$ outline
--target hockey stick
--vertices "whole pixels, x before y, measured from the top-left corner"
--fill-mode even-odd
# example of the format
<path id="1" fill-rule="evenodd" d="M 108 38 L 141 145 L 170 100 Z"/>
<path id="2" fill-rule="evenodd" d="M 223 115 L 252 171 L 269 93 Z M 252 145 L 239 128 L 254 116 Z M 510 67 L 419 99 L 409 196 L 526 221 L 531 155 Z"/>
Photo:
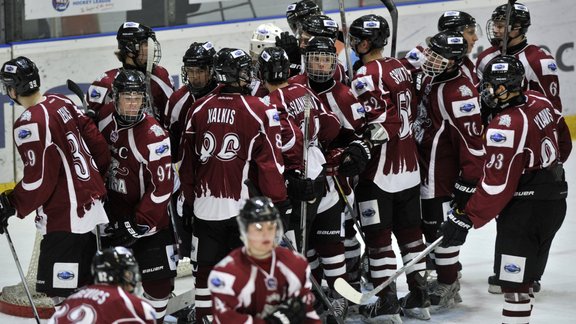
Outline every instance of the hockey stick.
<path id="1" fill-rule="evenodd" d="M 348 30 L 347 26 L 345 13 L 344 0 L 339 0 L 339 8 L 341 20 L 341 24 L 344 40 L 344 49 L 348 75 L 350 83 L 353 79 L 353 67 L 352 62 L 350 56 L 350 41 L 348 35 Z"/>
<path id="2" fill-rule="evenodd" d="M 442 242 L 443 236 L 441 236 L 401 268 L 397 271 L 385 281 L 371 291 L 366 293 L 359 292 L 355 289 L 346 281 L 340 278 L 336 279 L 334 286 L 336 291 L 345 298 L 357 304 L 364 304 L 393 282 L 410 267 L 414 265 L 431 252 Z"/>
<path id="3" fill-rule="evenodd" d="M 18 257 L 12 240 L 7 228 L 5 225 L 4 230 L 6 236 L 15 262 L 26 294 L 31 306 L 34 316 L 36 323 L 40 324 L 40 318 L 37 310 L 32 298 L 32 296 L 25 277 Z"/>
<path id="4" fill-rule="evenodd" d="M 353 220 L 364 243 L 366 242 L 366 239 L 364 233 L 362 232 L 361 225 L 356 216 L 354 212 L 353 206 L 350 203 L 339 181 L 336 176 L 332 176 L 333 179 L 338 191 L 344 202 L 349 213 L 350 213 Z"/>
<path id="5" fill-rule="evenodd" d="M 385 5 L 388 10 L 391 17 L 393 31 L 392 29 L 391 51 L 391 57 L 395 57 L 396 55 L 397 34 L 398 24 L 398 12 L 394 1 L 392 0 L 381 0 L 381 2 Z"/>
<path id="6" fill-rule="evenodd" d="M 67 85 L 68 89 L 74 93 L 81 101 L 83 110 L 87 116 L 93 119 L 96 117 L 95 111 L 89 108 L 88 108 L 84 94 L 80 87 L 73 81 L 67 78 Z M 97 224 L 95 228 L 96 234 L 95 232 L 96 239 L 97 253 L 102 251 L 101 239 L 100 226 Z"/>
<path id="7" fill-rule="evenodd" d="M 304 115 L 303 128 L 304 126 L 303 135 L 303 162 L 304 168 L 303 177 L 305 180 L 308 176 L 308 158 L 309 136 L 310 112 L 312 103 L 311 101 L 310 94 L 307 94 L 304 98 Z M 306 243 L 307 231 L 306 227 L 307 215 L 307 209 L 308 201 L 301 201 L 301 215 L 300 224 L 302 236 L 301 240 L 301 244 L 302 254 L 306 256 Z"/>
<path id="8" fill-rule="evenodd" d="M 148 37 L 147 42 L 148 47 L 147 48 L 146 76 L 146 86 L 150 108 L 153 115 L 156 119 L 159 119 L 159 113 L 155 107 L 151 89 L 151 83 L 154 60 L 155 44 L 154 40 L 150 37 Z M 160 122 L 163 123 L 163 121 Z"/>
<path id="9" fill-rule="evenodd" d="M 511 13 L 515 4 L 517 0 L 508 0 L 506 11 L 505 24 L 506 24 L 503 41 L 502 48 L 501 53 L 502 51 L 502 55 L 506 55 L 507 51 L 509 34 L 511 32 L 510 23 Z"/>
<path id="10" fill-rule="evenodd" d="M 322 289 L 321 285 L 315 279 L 311 273 L 309 277 L 314 289 L 316 290 L 322 301 L 328 308 L 331 314 L 335 317 L 336 321 L 340 324 L 345 324 L 344 320 L 337 316 L 333 307 L 330 301 Z M 251 195 L 256 196 L 262 196 L 260 191 L 253 183 L 250 179 L 245 179 L 244 183 L 248 188 Z M 295 252 L 298 252 L 296 248 L 292 243 L 290 239 L 283 233 L 282 238 L 287 245 L 289 249 Z M 303 253 L 304 257 L 307 256 Z"/>

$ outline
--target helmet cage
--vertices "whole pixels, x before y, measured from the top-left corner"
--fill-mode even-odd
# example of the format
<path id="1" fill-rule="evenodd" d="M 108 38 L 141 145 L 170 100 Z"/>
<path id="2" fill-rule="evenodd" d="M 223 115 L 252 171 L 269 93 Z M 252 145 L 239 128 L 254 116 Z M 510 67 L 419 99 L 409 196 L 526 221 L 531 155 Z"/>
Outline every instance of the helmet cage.
<path id="1" fill-rule="evenodd" d="M 136 70 L 130 70 L 122 69 L 114 81 L 112 89 L 116 114 L 124 123 L 129 125 L 137 122 L 142 119 L 144 112 L 150 106 L 148 94 L 146 88 L 146 80 L 143 74 Z M 136 114 L 126 114 L 126 107 L 121 107 L 121 103 L 126 103 L 126 101 L 131 101 L 141 99 L 141 103 Z"/>
<path id="2" fill-rule="evenodd" d="M 422 65 L 422 69 L 425 74 L 432 77 L 439 75 L 444 72 L 447 68 L 450 60 L 446 58 L 427 47 L 424 51 L 424 60 Z"/>
<path id="3" fill-rule="evenodd" d="M 520 3 L 515 3 L 511 11 L 508 29 L 508 33 L 514 30 L 519 30 L 520 35 L 526 35 L 531 22 L 530 14 L 528 8 L 524 5 Z M 489 42 L 494 45 L 498 45 L 503 39 L 500 37 L 495 35 L 494 28 L 496 26 L 506 24 L 506 18 L 507 4 L 504 4 L 497 7 L 493 12 L 490 19 L 487 22 L 486 27 L 486 31 Z"/>

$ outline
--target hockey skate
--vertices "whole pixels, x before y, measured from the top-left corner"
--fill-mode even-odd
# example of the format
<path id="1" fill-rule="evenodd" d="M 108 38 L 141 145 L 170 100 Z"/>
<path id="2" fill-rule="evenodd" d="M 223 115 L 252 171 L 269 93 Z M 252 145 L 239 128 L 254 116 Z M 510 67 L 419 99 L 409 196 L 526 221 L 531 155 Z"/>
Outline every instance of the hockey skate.
<path id="1" fill-rule="evenodd" d="M 375 303 L 367 305 L 361 305 L 359 310 L 366 323 L 376 323 L 397 324 L 402 323 L 400 316 L 401 309 L 396 294 L 395 290 L 387 292 L 386 297 L 379 297 Z"/>
<path id="2" fill-rule="evenodd" d="M 418 283 L 418 287 L 410 291 L 406 296 L 402 297 L 399 301 L 403 311 L 404 315 L 408 317 L 415 318 L 423 320 L 428 320 L 431 318 L 429 309 L 431 305 L 430 298 L 428 294 L 427 287 L 427 283 L 426 278 L 420 275 L 416 275 L 416 279 Z"/>
<path id="3" fill-rule="evenodd" d="M 496 275 L 493 275 L 488 278 L 488 282 L 489 286 L 488 288 L 488 292 L 494 294 L 502 294 L 502 290 L 497 280 Z M 534 293 L 536 293 L 540 292 L 541 288 L 541 286 L 539 280 L 537 280 L 533 282 L 533 284 L 532 288 Z"/>
<path id="4" fill-rule="evenodd" d="M 458 280 L 451 284 L 447 284 L 441 283 L 434 279 L 429 285 L 428 289 L 428 293 L 430 298 L 431 306 L 430 311 L 435 312 L 452 307 L 456 304 L 462 302 L 459 292 L 460 288 L 460 284 Z"/>
<path id="5" fill-rule="evenodd" d="M 330 311 L 326 312 L 327 314 L 325 323 L 331 324 L 338 323 L 336 319 L 336 317 L 341 318 L 346 318 L 348 309 L 348 302 L 349 301 L 344 298 L 338 298 L 331 301 L 332 308 L 334 309 L 334 315 L 329 312 Z"/>

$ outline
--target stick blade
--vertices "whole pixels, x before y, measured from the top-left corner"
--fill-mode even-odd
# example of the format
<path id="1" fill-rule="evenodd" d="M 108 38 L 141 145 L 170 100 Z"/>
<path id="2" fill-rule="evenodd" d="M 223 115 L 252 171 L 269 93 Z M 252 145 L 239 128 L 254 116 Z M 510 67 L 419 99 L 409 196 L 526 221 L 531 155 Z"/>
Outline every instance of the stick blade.
<path id="1" fill-rule="evenodd" d="M 337 278 L 334 284 L 334 287 L 337 292 L 343 297 L 356 304 L 362 304 L 362 293 L 353 288 L 348 282 L 341 278 Z"/>

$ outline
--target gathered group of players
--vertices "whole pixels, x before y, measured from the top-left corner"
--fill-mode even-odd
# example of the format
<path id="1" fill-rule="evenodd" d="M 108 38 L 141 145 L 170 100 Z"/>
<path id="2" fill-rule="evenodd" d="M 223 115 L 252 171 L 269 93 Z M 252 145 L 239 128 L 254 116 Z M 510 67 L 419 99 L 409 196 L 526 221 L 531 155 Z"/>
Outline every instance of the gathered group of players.
<path id="1" fill-rule="evenodd" d="M 199 323 L 320 323 L 343 323 L 344 318 L 358 316 L 368 323 L 402 323 L 401 315 L 427 320 L 433 311 L 445 311 L 461 301 L 459 252 L 468 231 L 498 217 L 494 273 L 489 282 L 504 293 L 503 323 L 528 323 L 534 300 L 534 289 L 543 274 L 552 240 L 566 213 L 567 184 L 562 166 L 573 146 L 562 113 L 556 62 L 548 52 L 527 42 L 526 34 L 531 23 L 528 8 L 521 3 L 497 6 L 485 28 L 492 46 L 480 54 L 475 63 L 468 57 L 481 31 L 475 19 L 464 11 L 445 11 L 438 20 L 438 33 L 400 59 L 382 56 L 391 34 L 387 19 L 370 13 L 353 21 L 348 28 L 349 47 L 359 59 L 348 69 L 338 61 L 336 43 L 343 40 L 338 24 L 310 0 L 291 3 L 286 12 L 292 35 L 271 24 L 260 25 L 252 35 L 249 52 L 232 48 L 216 49 L 210 41 L 192 43 L 183 56 L 182 87 L 174 91 L 168 71 L 159 65 L 159 44 L 152 29 L 136 22 L 124 22 L 117 32 L 119 68 L 107 71 L 87 89 L 85 110 L 78 109 L 66 96 L 40 93 L 39 68 L 25 56 L 3 64 L 0 83 L 8 96 L 26 109 L 14 124 L 14 140 L 24 164 L 24 176 L 14 189 L 0 194 L 0 232 L 14 213 L 21 217 L 36 211 L 36 222 L 43 234 L 36 287 L 60 304 L 51 322 L 109 322 L 126 319 L 142 322 L 162 322 L 173 287 L 179 257 L 190 256 L 195 280 L 195 307 L 186 320 Z M 409 293 L 399 300 L 394 283 L 380 290 L 374 303 L 357 306 L 336 292 L 334 282 L 340 277 L 360 291 L 362 279 L 377 287 L 395 274 L 397 266 L 391 238 L 394 234 L 404 265 L 443 235 L 442 243 L 428 256 L 406 270 Z M 366 260 L 364 272 L 359 239 L 364 240 Z M 142 301 L 131 294 L 142 281 Z M 117 300 L 113 308 L 101 309 L 109 300 Z"/>

